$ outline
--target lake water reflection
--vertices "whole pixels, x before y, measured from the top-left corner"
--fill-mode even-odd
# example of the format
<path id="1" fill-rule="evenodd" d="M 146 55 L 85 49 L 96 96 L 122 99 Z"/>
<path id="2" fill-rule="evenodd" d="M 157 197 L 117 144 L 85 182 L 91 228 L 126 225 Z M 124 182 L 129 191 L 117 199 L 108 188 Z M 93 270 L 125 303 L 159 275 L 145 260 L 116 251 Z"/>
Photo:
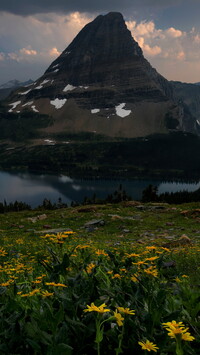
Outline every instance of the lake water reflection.
<path id="1" fill-rule="evenodd" d="M 82 202 L 85 196 L 92 197 L 95 193 L 98 198 L 103 198 L 117 190 L 121 183 L 123 188 L 134 200 L 139 200 L 142 195 L 142 191 L 150 184 L 158 186 L 158 193 L 167 192 L 174 192 L 184 190 L 193 191 L 200 188 L 200 182 L 196 183 L 187 183 L 167 182 L 155 180 L 89 180 L 73 179 L 67 176 L 61 175 L 50 175 L 44 174 L 40 175 L 27 173 L 16 173 L 0 172 L 0 202 L 6 201 L 7 202 L 21 201 L 29 204 L 33 207 L 35 207 L 42 203 L 45 198 L 50 199 L 52 203 L 58 201 L 58 198 L 69 205 L 73 201 Z"/>

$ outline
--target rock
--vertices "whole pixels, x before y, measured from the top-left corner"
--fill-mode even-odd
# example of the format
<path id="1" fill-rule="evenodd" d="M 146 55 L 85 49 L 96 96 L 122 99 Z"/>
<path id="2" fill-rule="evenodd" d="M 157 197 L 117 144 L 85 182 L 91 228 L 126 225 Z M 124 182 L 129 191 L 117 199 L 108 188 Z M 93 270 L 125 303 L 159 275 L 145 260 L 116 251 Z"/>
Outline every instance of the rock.
<path id="1" fill-rule="evenodd" d="M 105 225 L 105 221 L 101 219 L 95 219 L 97 220 L 92 220 L 86 223 L 85 222 L 85 226 L 84 224 L 85 228 L 92 227 L 100 226 L 104 226 Z"/>
<path id="2" fill-rule="evenodd" d="M 47 218 L 47 215 L 45 214 L 41 214 L 43 215 L 38 215 L 36 218 L 39 220 L 43 220 Z"/>
<path id="3" fill-rule="evenodd" d="M 44 220 L 48 217 L 47 216 L 46 214 L 41 214 L 43 215 L 39 215 L 34 217 L 28 217 L 27 220 L 32 221 L 30 222 L 35 223 L 40 220 Z"/>
<path id="4" fill-rule="evenodd" d="M 162 263 L 162 267 L 165 268 L 175 267 L 176 266 L 176 262 L 174 261 L 170 261 L 168 262 L 164 262 Z"/>

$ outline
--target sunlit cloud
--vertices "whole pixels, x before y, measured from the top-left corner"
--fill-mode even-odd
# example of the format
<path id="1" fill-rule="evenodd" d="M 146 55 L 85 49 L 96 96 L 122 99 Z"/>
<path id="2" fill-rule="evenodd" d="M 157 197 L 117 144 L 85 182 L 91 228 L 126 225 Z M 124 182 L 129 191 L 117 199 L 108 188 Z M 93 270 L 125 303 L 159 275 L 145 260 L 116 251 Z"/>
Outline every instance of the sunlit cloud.
<path id="1" fill-rule="evenodd" d="M 19 79 L 22 74 L 23 79 L 31 77 L 35 79 L 43 74 L 52 61 L 61 54 L 79 32 L 86 24 L 94 19 L 95 15 L 78 12 L 73 12 L 68 14 L 48 13 L 27 16 L 25 17 L 8 13 L 0 13 L 0 36 L 1 40 L 0 67 L 2 75 L 1 80 L 6 76 L 6 71 L 9 81 L 15 74 Z M 154 20 L 146 21 L 138 21 L 134 20 L 125 22 L 134 37 L 142 49 L 145 57 L 149 60 L 152 66 L 156 68 L 158 72 L 170 79 L 186 81 L 200 81 L 195 70 L 200 68 L 200 32 L 194 27 L 190 29 L 186 32 L 176 26 L 172 27 L 160 28 Z"/>
<path id="2" fill-rule="evenodd" d="M 28 48 L 23 48 L 18 51 L 23 55 L 29 55 L 27 56 L 37 55 L 37 51 L 32 49 L 31 49 L 30 45 Z"/>
<path id="3" fill-rule="evenodd" d="M 183 34 L 183 32 L 172 27 L 170 27 L 170 28 L 166 30 L 166 34 L 167 34 L 171 37 L 176 38 L 181 37 Z"/>
<path id="4" fill-rule="evenodd" d="M 156 56 L 162 52 L 162 49 L 158 46 L 157 45 L 152 47 L 151 48 L 148 44 L 144 44 L 143 48 L 144 50 L 148 55 L 154 57 L 152 56 Z"/>
<path id="5" fill-rule="evenodd" d="M 184 51 L 180 51 L 177 55 L 177 59 L 180 60 L 184 60 L 185 59 L 185 55 Z"/>
<path id="6" fill-rule="evenodd" d="M 31 58 L 29 57 L 36 56 L 38 54 L 37 51 L 32 49 L 31 46 L 26 47 L 28 48 L 22 48 L 15 52 L 6 53 L 8 54 L 6 56 L 4 53 L 4 58 L 10 59 L 17 62 L 23 61 L 27 61 L 26 60 Z"/>
<path id="7" fill-rule="evenodd" d="M 62 52 L 58 51 L 59 50 L 55 47 L 51 48 L 49 51 L 49 55 L 53 57 L 58 57 L 61 53 Z"/>

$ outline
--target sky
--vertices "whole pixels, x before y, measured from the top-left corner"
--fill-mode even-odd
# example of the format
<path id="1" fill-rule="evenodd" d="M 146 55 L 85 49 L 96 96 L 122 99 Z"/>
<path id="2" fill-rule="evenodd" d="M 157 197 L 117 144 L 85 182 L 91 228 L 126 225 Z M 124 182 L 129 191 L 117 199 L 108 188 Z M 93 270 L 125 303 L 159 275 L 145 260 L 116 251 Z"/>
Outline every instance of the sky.
<path id="1" fill-rule="evenodd" d="M 41 76 L 50 64 L 66 48 L 81 29 L 98 15 L 114 11 L 121 12 L 133 37 L 140 45 L 146 58 L 157 71 L 169 80 L 175 80 L 185 82 L 200 82 L 200 0 L 103 0 L 99 1 L 93 0 L 0 0 L 0 85 L 10 80 L 16 79 L 24 82 L 30 78 L 34 80 Z"/>

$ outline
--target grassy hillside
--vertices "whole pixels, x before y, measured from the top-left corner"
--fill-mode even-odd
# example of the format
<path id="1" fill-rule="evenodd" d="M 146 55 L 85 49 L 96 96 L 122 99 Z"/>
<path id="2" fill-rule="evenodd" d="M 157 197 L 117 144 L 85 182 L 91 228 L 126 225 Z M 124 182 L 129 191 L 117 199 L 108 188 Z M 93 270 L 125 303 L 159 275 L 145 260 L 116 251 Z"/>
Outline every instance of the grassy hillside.
<path id="1" fill-rule="evenodd" d="M 198 270 L 200 266 L 199 250 L 200 236 L 199 220 L 200 216 L 199 204 L 173 205 L 150 203 L 146 205 L 131 201 L 118 204 L 95 205 L 49 211 L 40 210 L 0 214 L 1 229 L 0 268 L 1 321 L 0 326 L 0 350 L 2 354 L 64 354 L 134 354 L 144 354 L 144 349 L 153 351 L 158 348 L 158 354 L 199 354 L 200 335 L 199 318 L 200 311 L 199 302 L 200 294 L 199 287 L 200 279 Z"/>

